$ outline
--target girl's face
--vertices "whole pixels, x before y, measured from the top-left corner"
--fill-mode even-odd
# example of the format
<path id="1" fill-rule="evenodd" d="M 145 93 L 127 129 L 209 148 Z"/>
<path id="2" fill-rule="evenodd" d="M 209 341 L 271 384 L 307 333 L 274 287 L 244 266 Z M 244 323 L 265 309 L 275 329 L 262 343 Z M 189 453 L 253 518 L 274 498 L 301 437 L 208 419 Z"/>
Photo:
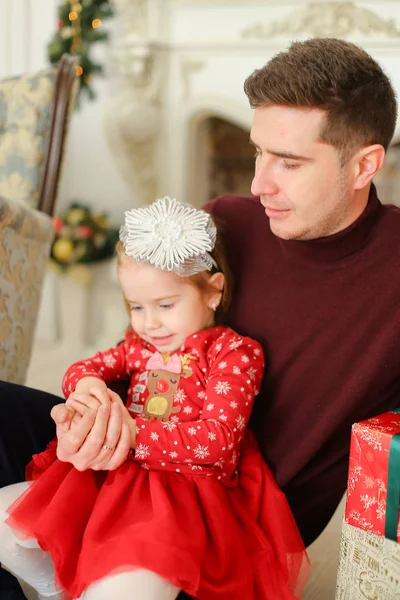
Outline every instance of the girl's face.
<path id="1" fill-rule="evenodd" d="M 131 324 L 133 329 L 141 338 L 150 343 L 160 352 L 172 352 L 179 349 L 187 337 L 203 329 L 213 326 L 214 322 L 214 312 L 212 306 L 219 304 L 224 277 L 220 272 L 210 277 L 209 284 L 206 290 L 202 290 L 174 273 L 160 270 L 147 263 L 139 264 L 129 257 L 121 257 L 118 272 L 120 284 L 124 295 L 131 312 Z"/>

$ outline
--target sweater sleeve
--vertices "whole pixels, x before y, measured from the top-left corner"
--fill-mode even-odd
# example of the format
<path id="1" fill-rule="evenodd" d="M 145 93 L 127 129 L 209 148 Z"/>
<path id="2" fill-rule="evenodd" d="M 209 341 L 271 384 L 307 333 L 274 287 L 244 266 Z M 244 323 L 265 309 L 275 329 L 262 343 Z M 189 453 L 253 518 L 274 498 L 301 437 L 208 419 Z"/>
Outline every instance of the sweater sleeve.
<path id="1" fill-rule="evenodd" d="M 128 330 L 123 341 L 116 347 L 103 352 L 97 352 L 93 357 L 76 362 L 69 367 L 64 376 L 62 384 L 62 390 L 66 398 L 74 391 L 78 382 L 85 377 L 95 377 L 107 383 L 126 377 L 130 371 L 127 365 L 128 356 L 135 360 L 135 354 L 139 352 L 139 346 L 137 337 L 132 330 Z"/>
<path id="2" fill-rule="evenodd" d="M 184 462 L 202 465 L 221 463 L 235 458 L 236 454 L 235 450 L 242 437 L 249 420 L 255 396 L 260 388 L 264 367 L 263 353 L 259 344 L 253 340 L 235 335 L 218 344 L 218 340 L 209 350 L 208 355 L 213 357 L 211 361 L 201 418 L 195 421 L 178 422 L 173 420 L 164 423 L 157 421 L 149 421 L 140 417 L 136 418 L 137 432 L 137 443 L 135 455 L 137 460 L 167 460 L 171 462 Z"/>

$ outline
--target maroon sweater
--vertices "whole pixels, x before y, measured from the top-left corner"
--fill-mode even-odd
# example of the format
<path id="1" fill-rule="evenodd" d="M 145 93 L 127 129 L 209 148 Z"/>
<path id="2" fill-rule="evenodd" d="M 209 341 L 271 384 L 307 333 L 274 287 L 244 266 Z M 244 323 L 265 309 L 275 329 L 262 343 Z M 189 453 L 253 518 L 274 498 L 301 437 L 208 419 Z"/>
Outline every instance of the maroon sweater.
<path id="1" fill-rule="evenodd" d="M 271 233 L 267 217 L 257 198 L 228 196 L 215 199 L 205 207 L 225 225 L 224 239 L 236 282 L 233 308 L 229 324 L 239 332 L 257 339 L 264 347 L 266 358 L 266 374 L 262 390 L 256 401 L 252 424 L 265 458 L 274 470 L 278 483 L 286 494 L 306 544 L 310 544 L 326 526 L 345 490 L 351 425 L 355 422 L 386 411 L 400 404 L 400 209 L 380 204 L 373 186 L 368 205 L 357 221 L 343 231 L 328 237 L 310 241 L 282 240 Z"/>

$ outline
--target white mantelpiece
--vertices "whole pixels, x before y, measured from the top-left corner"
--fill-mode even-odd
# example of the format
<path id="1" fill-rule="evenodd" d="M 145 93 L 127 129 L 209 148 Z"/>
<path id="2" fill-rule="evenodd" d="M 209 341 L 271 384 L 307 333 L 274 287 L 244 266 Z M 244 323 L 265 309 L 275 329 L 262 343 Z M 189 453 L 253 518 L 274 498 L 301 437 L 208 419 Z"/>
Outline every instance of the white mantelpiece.
<path id="1" fill-rule="evenodd" d="M 117 31 L 110 57 L 113 67 L 115 93 L 107 107 L 105 120 L 109 141 L 126 180 L 140 182 L 143 195 L 137 202 L 150 201 L 158 194 L 166 194 L 196 202 L 196 195 L 190 188 L 194 170 L 202 167 L 196 149 L 201 123 L 209 116 L 218 116 L 246 128 L 250 128 L 251 114 L 243 89 L 243 82 L 250 73 L 294 40 L 317 36 L 341 37 L 360 44 L 377 59 L 391 78 L 395 88 L 400 93 L 400 1 L 372 2 L 307 2 L 293 0 L 284 2 L 260 0 L 114 0 L 118 17 Z M 394 139 L 400 138 L 399 125 Z"/>

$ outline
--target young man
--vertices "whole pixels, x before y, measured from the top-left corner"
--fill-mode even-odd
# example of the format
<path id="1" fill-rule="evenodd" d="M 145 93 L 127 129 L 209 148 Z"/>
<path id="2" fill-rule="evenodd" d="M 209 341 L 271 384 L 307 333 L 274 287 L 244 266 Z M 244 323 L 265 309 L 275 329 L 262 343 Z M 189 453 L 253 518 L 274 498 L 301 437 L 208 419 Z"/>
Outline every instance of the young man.
<path id="1" fill-rule="evenodd" d="M 206 206 L 225 226 L 225 241 L 236 281 L 235 300 L 230 323 L 239 331 L 256 338 L 264 345 L 267 361 L 265 381 L 254 409 L 253 428 L 264 454 L 288 498 L 307 546 L 319 535 L 331 517 L 345 489 L 351 423 L 395 407 L 400 396 L 400 276 L 400 213 L 396 208 L 381 206 L 371 181 L 381 167 L 395 128 L 397 110 L 395 96 L 389 81 L 375 61 L 357 46 L 336 39 L 314 39 L 294 44 L 249 77 L 244 86 L 255 114 L 250 139 L 256 150 L 256 169 L 251 191 L 256 197 L 220 197 Z M 97 463 L 102 444 L 112 436 L 117 440 L 124 415 L 114 413 L 91 415 L 69 428 L 68 416 L 63 406 L 56 406 L 51 414 L 58 424 L 59 456 L 83 469 Z M 103 468 L 116 465 L 111 456 L 104 459 Z M 1 409 L 7 419 L 5 401 Z"/>

